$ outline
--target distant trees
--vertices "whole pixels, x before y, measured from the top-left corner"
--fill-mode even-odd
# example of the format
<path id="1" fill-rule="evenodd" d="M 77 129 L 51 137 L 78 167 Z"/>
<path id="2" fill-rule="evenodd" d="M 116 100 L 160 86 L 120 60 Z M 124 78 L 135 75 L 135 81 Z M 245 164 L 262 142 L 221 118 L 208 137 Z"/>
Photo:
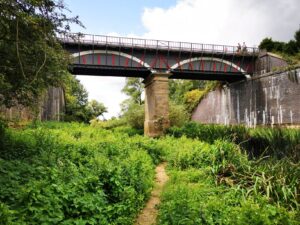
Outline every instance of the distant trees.
<path id="1" fill-rule="evenodd" d="M 66 109 L 64 119 L 66 121 L 75 121 L 88 123 L 91 120 L 99 116 L 103 115 L 103 113 L 107 112 L 107 108 L 103 104 L 98 102 L 95 100 L 88 102 L 88 94 L 86 90 L 80 82 L 76 78 L 71 75 L 70 74 L 65 82 L 65 91 Z"/>
<path id="2" fill-rule="evenodd" d="M 262 40 L 259 46 L 260 49 L 264 49 L 270 52 L 280 52 L 284 53 L 288 55 L 294 55 L 300 52 L 300 29 L 294 33 L 294 39 L 286 43 L 285 42 L 273 41 L 272 38 L 266 38 Z"/>
<path id="3" fill-rule="evenodd" d="M 191 100 L 194 96 L 188 95 L 188 97 L 185 96 L 187 92 L 196 89 L 202 89 L 206 86 L 206 82 L 202 81 L 173 80 L 169 80 L 169 95 L 170 101 L 169 105 L 170 121 L 171 125 L 181 126 L 183 123 L 189 119 L 189 113 L 192 107 L 188 106 Z M 141 78 L 127 78 L 126 83 L 122 91 L 130 97 L 122 103 L 122 116 L 130 126 L 140 129 L 143 128 L 144 124 L 145 115 L 144 114 L 144 102 L 142 97 L 144 90 L 144 85 Z M 193 107 L 198 103 L 197 99 L 193 99 Z"/>
<path id="4" fill-rule="evenodd" d="M 144 87 L 143 80 L 142 78 L 135 78 L 127 77 L 126 80 L 125 86 L 123 87 L 122 92 L 129 96 L 129 102 L 133 103 L 134 104 L 139 104 L 139 105 L 143 104 L 142 95 L 144 91 Z"/>
<path id="5" fill-rule="evenodd" d="M 88 120 L 94 119 L 92 118 L 96 118 L 100 116 L 103 116 L 104 113 L 108 112 L 106 106 L 105 108 L 104 104 L 99 102 L 95 100 L 92 100 L 88 102 L 87 107 L 87 117 L 91 119 Z"/>
<path id="6" fill-rule="evenodd" d="M 121 107 L 122 115 L 123 117 L 130 126 L 137 129 L 142 129 L 144 125 L 144 101 L 142 97 L 144 90 L 143 78 L 133 78 L 129 77 L 127 78 L 126 79 L 125 85 L 121 91 L 129 97 L 121 103 Z"/>
<path id="7" fill-rule="evenodd" d="M 62 1 L 50 0 L 1 0 L 0 3 L 0 105 L 4 105 L 8 107 L 18 104 L 29 106 L 36 104 L 44 90 L 51 86 L 60 86 L 67 74 L 68 59 L 57 40 L 56 35 L 70 30 L 70 23 L 81 24 L 77 17 L 70 17 L 65 13 L 66 8 Z"/>

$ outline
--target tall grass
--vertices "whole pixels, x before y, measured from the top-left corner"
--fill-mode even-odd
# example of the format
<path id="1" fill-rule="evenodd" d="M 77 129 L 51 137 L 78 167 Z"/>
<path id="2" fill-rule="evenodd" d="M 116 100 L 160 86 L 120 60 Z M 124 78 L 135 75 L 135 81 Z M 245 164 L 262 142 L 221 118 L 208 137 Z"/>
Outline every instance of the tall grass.
<path id="1" fill-rule="evenodd" d="M 167 137 L 161 140 L 158 144 L 162 146 L 165 150 L 166 157 L 169 162 L 169 171 L 171 179 L 163 194 L 162 204 L 160 209 L 159 224 L 298 224 L 300 217 L 299 205 L 300 201 L 299 195 L 300 191 L 300 163 L 296 163 L 287 158 L 279 159 L 275 157 L 264 157 L 257 160 L 249 159 L 245 151 L 239 146 L 230 141 L 218 139 L 211 144 L 194 139 L 190 139 L 183 136 L 182 138 Z"/>
<path id="2" fill-rule="evenodd" d="M 193 122 L 189 122 L 182 127 L 173 127 L 168 130 L 168 134 L 177 137 L 186 136 L 190 138 L 193 138 L 207 142 L 212 144 L 217 139 L 222 139 L 231 141 L 239 145 L 244 149 L 245 149 L 250 157 L 256 158 L 269 155 L 270 156 L 280 158 L 288 157 L 296 162 L 300 160 L 300 129 L 266 128 L 247 128 L 243 126 L 208 125 L 201 124 Z"/>
<path id="3" fill-rule="evenodd" d="M 160 151 L 154 145 L 155 140 L 137 136 L 130 137 L 126 134 L 109 131 L 90 127 L 86 125 L 74 123 L 69 124 L 50 122 L 49 123 L 35 124 L 23 130 L 5 129 L 5 134 L 0 136 L 1 147 L 0 152 L 0 224 L 132 224 L 135 217 L 139 210 L 144 204 L 149 195 L 153 185 L 154 173 L 154 162 L 158 164 Z"/>

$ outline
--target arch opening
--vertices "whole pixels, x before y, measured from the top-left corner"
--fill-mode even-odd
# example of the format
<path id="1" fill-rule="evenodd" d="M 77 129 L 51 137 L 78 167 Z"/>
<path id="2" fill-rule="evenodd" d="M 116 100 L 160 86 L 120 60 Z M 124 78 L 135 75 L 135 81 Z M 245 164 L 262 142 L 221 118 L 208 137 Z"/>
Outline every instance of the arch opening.
<path id="1" fill-rule="evenodd" d="M 173 70 L 184 67 L 188 67 L 188 69 L 193 70 L 200 70 L 205 71 L 203 70 L 215 71 L 219 71 L 228 72 L 232 70 L 240 72 L 246 74 L 247 72 L 242 68 L 240 66 L 233 63 L 229 61 L 223 59 L 212 57 L 195 57 L 190 59 L 186 59 L 176 63 L 170 67 L 170 71 Z"/>
<path id="2" fill-rule="evenodd" d="M 149 64 L 142 60 L 136 57 L 122 52 L 109 50 L 89 50 L 87 51 L 77 52 L 72 54 L 72 57 L 75 61 L 75 63 L 82 64 L 98 65 L 107 66 L 133 67 L 143 67 L 148 69 L 151 70 L 151 68 Z"/>

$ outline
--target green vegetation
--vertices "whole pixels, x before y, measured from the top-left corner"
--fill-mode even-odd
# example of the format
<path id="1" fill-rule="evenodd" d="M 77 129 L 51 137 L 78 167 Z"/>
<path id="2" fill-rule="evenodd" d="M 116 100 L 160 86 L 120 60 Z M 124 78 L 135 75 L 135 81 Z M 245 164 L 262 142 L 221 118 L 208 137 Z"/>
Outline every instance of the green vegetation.
<path id="1" fill-rule="evenodd" d="M 131 224 L 149 196 L 154 180 L 154 166 L 162 161 L 167 161 L 170 179 L 164 190 L 159 208 L 158 224 L 298 224 L 300 217 L 299 205 L 300 201 L 299 129 L 269 129 L 265 128 L 251 129 L 239 126 L 217 126 L 188 123 L 181 127 L 174 127 L 169 130 L 169 135 L 158 139 L 152 139 L 138 135 L 141 131 L 125 125 L 118 120 L 112 120 L 105 124 L 97 122 L 90 126 L 76 123 L 60 123 L 56 122 L 36 123 L 22 129 L 7 128 L 4 122 L 0 124 L 0 224 Z"/>
<path id="2" fill-rule="evenodd" d="M 35 125 L 24 130 L 17 130 L 7 129 L 4 135 L 0 136 L 0 224 L 7 224 L 131 224 L 136 214 L 143 205 L 151 190 L 154 176 L 154 164 L 160 161 L 160 151 L 154 144 L 152 140 L 139 136 L 129 138 L 128 135 L 90 127 L 86 125 L 57 123 L 52 122 Z M 1 125 L 1 134 L 3 134 L 4 129 Z"/>
<path id="3" fill-rule="evenodd" d="M 279 159 L 285 157 L 289 157 L 296 162 L 300 160 L 300 129 L 260 128 L 247 128 L 243 126 L 208 125 L 200 124 L 194 122 L 190 122 L 181 127 L 173 127 L 168 130 L 169 134 L 175 137 L 179 137 L 183 136 L 204 141 L 212 144 L 216 139 L 221 139 L 236 143 L 246 150 L 248 154 L 251 158 L 269 156 L 277 157 Z"/>
<path id="4" fill-rule="evenodd" d="M 268 158 L 261 158 L 257 160 L 249 160 L 246 153 L 237 145 L 227 140 L 218 139 L 211 144 L 197 140 L 193 140 L 183 137 L 175 139 L 171 137 L 167 137 L 159 144 L 166 152 L 166 157 L 169 163 L 169 168 L 170 180 L 163 193 L 159 214 L 158 224 L 299 224 L 300 218 L 299 204 L 300 200 L 299 195 L 300 190 L 299 186 L 300 166 L 299 162 L 295 163 L 288 158 L 279 160 L 271 156 Z"/>
<path id="5" fill-rule="evenodd" d="M 64 120 L 69 122 L 74 121 L 87 123 L 91 120 L 96 118 L 99 116 L 103 115 L 103 113 L 107 112 L 107 108 L 101 103 L 94 100 L 88 101 L 88 93 L 82 84 L 72 75 L 68 75 L 64 85 L 65 94 L 66 108 L 64 116 Z"/>
<path id="6" fill-rule="evenodd" d="M 191 116 L 191 114 L 195 108 L 208 92 L 216 88 L 219 84 L 219 82 L 213 81 L 198 81 L 176 80 L 169 80 L 169 96 L 170 100 L 169 105 L 170 116 L 169 117 L 171 126 L 181 126 L 189 120 Z M 122 90 L 129 98 L 122 102 L 121 106 L 122 110 L 122 114 L 120 118 L 119 117 L 120 123 L 124 123 L 136 129 L 143 129 L 144 125 L 144 102 L 142 99 L 144 85 L 141 78 L 127 78 L 125 86 Z M 99 121 L 105 128 L 106 124 L 110 124 L 110 122 L 105 122 Z M 113 124 L 116 120 L 115 118 Z"/>
<path id="7" fill-rule="evenodd" d="M 70 31 L 70 23 L 81 24 L 77 17 L 69 17 L 65 6 L 62 1 L 46 0 L 25 0 L 21 1 L 7 0 L 0 0 L 0 6 L 1 10 L 0 17 L 1 24 L 0 29 L 0 63 L 1 67 L 0 74 L 0 105 L 4 105 L 8 107 L 18 104 L 26 106 L 36 105 L 44 91 L 50 86 L 61 86 L 66 76 L 67 72 L 68 57 L 65 54 L 55 35 Z"/>
<path id="8" fill-rule="evenodd" d="M 63 34 L 70 31 L 70 25 L 75 24 L 83 26 L 77 17 L 69 17 L 70 13 L 62 1 L 50 0 L 25 0 L 21 1 L 5 0 L 0 0 L 0 7 L 1 8 L 0 17 L 0 105 L 9 108 L 13 106 L 22 106 L 29 107 L 37 117 L 41 102 L 45 93 L 50 86 L 63 87 L 65 91 L 66 111 L 64 119 L 67 121 L 73 121 L 86 122 L 106 112 L 106 108 L 100 103 L 93 101 L 88 104 L 87 97 L 87 92 L 79 82 L 72 76 L 68 72 L 69 56 L 63 49 L 57 38 L 57 34 Z"/>
<path id="9" fill-rule="evenodd" d="M 296 31 L 294 35 L 294 39 L 293 39 L 286 43 L 284 42 L 277 41 L 273 41 L 272 38 L 266 38 L 262 40 L 259 46 L 260 49 L 263 49 L 269 52 L 273 52 L 283 56 L 284 59 L 291 65 L 299 64 L 300 62 L 300 29 Z"/>

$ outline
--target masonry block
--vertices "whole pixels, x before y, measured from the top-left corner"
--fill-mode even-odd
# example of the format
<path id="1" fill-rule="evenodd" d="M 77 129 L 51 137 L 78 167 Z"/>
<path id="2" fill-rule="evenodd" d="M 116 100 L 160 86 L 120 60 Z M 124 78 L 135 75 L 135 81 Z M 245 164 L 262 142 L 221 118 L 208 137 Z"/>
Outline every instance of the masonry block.
<path id="1" fill-rule="evenodd" d="M 149 77 L 145 79 L 144 84 L 145 82 L 145 111 L 144 134 L 150 137 L 157 137 L 163 135 L 164 131 L 170 126 L 169 115 L 169 102 L 168 104 L 169 93 L 168 78 L 170 74 L 166 73 L 153 73 Z"/>

